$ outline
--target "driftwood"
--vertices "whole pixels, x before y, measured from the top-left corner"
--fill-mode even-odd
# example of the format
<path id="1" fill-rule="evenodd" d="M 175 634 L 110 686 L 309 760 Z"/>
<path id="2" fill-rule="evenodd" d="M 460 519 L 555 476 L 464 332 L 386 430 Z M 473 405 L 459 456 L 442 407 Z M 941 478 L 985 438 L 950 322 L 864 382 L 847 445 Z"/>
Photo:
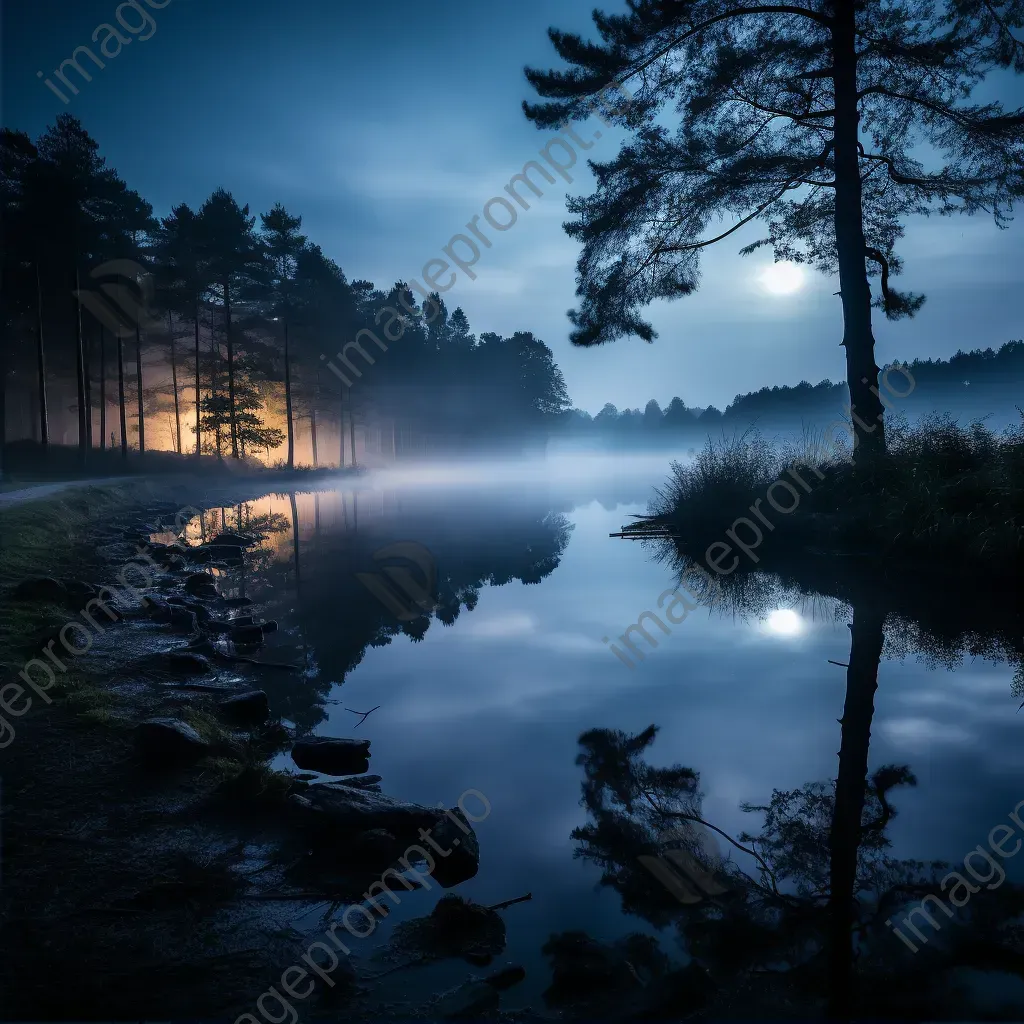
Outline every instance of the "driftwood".
<path id="1" fill-rule="evenodd" d="M 528 893 L 522 896 L 500 903 L 487 907 L 488 910 L 495 911 L 505 909 L 516 904 L 532 900 L 532 893 Z"/>

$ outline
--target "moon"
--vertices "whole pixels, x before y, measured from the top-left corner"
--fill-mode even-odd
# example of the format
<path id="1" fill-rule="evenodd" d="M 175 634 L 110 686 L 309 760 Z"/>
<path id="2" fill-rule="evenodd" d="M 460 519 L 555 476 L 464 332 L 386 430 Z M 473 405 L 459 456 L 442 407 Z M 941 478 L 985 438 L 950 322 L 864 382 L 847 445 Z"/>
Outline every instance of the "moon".
<path id="1" fill-rule="evenodd" d="M 803 620 L 797 612 L 791 609 L 777 609 L 770 614 L 765 623 L 768 632 L 781 637 L 791 637 L 796 636 L 803 632 L 804 626 Z"/>
<path id="2" fill-rule="evenodd" d="M 767 266 L 761 273 L 759 279 L 761 283 L 769 293 L 780 296 L 793 294 L 802 288 L 805 282 L 805 276 L 803 268 L 798 264 L 788 261 L 782 261 Z"/>

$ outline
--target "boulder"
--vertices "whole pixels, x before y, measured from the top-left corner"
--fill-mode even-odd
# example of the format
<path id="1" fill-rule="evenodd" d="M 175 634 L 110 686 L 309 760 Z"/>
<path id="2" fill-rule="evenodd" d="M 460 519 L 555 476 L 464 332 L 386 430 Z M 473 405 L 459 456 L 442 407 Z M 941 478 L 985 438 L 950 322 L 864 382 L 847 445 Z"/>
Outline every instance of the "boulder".
<path id="1" fill-rule="evenodd" d="M 195 614 L 200 624 L 209 621 L 211 615 L 208 609 L 203 605 L 196 601 L 177 595 L 172 595 L 167 598 L 168 604 L 189 610 Z"/>
<path id="2" fill-rule="evenodd" d="M 374 774 L 355 777 L 341 778 L 332 780 L 335 784 L 351 786 L 362 789 L 376 788 L 379 792 L 379 786 L 382 781 L 382 776 Z M 310 779 L 315 778 L 315 776 L 309 776 Z"/>
<path id="3" fill-rule="evenodd" d="M 360 740 L 324 737 L 309 737 L 296 741 L 292 749 L 292 759 L 299 768 L 329 775 L 363 775 L 369 770 L 369 740 Z"/>
<path id="4" fill-rule="evenodd" d="M 484 981 L 469 980 L 443 996 L 430 1007 L 432 1017 L 447 1020 L 454 1020 L 478 1018 L 499 1008 L 500 998 L 498 990 Z"/>
<path id="5" fill-rule="evenodd" d="M 250 626 L 254 624 L 254 619 L 252 615 L 244 615 L 240 616 L 235 616 L 227 621 L 233 626 L 231 627 Z"/>
<path id="6" fill-rule="evenodd" d="M 242 547 L 247 547 L 254 546 L 259 543 L 258 539 L 250 536 L 229 532 L 224 532 L 214 537 L 211 543 L 213 545 L 224 545 Z"/>
<path id="7" fill-rule="evenodd" d="M 238 608 L 251 606 L 253 603 L 252 599 L 247 597 L 234 598 L 224 599 L 223 603 L 226 608 Z"/>
<path id="8" fill-rule="evenodd" d="M 217 702 L 217 708 L 224 717 L 239 723 L 262 724 L 270 717 L 269 701 L 266 693 L 260 689 L 237 694 Z"/>
<path id="9" fill-rule="evenodd" d="M 16 600 L 47 601 L 62 603 L 68 599 L 68 589 L 58 580 L 48 577 L 37 577 L 24 580 L 18 584 L 14 592 L 14 596 Z"/>
<path id="10" fill-rule="evenodd" d="M 279 629 L 278 624 L 276 620 L 268 620 L 260 624 L 260 628 L 264 634 L 275 632 Z"/>
<path id="11" fill-rule="evenodd" d="M 222 635 L 230 633 L 232 629 L 231 623 L 225 621 L 213 619 L 209 617 L 202 621 L 202 627 L 204 631 L 214 635 Z"/>
<path id="12" fill-rule="evenodd" d="M 143 721 L 136 727 L 135 736 L 137 751 L 149 762 L 172 762 L 194 760 L 208 752 L 209 744 L 203 740 L 193 727 L 180 720 L 167 717 L 155 717 Z"/>
<path id="13" fill-rule="evenodd" d="M 238 545 L 218 544 L 205 544 L 193 549 L 191 553 L 192 557 L 199 561 L 209 561 L 242 562 L 244 549 Z"/>
<path id="14" fill-rule="evenodd" d="M 180 677 L 210 674 L 211 666 L 207 658 L 198 653 L 182 650 L 175 650 L 156 655 L 150 664 L 155 668 Z"/>
<path id="15" fill-rule="evenodd" d="M 99 597 L 99 591 L 97 587 L 90 583 L 78 580 L 63 580 L 67 595 L 67 602 L 68 606 L 77 610 L 83 610 L 89 602 Z"/>
<path id="16" fill-rule="evenodd" d="M 187 593 L 197 596 L 216 596 L 216 584 L 215 579 L 210 573 L 193 573 L 186 578 L 184 582 L 184 587 Z"/>
<path id="17" fill-rule="evenodd" d="M 387 866 L 404 852 L 404 847 L 392 833 L 384 829 L 372 829 L 357 836 L 345 852 L 355 861 L 361 863 Z"/>
<path id="18" fill-rule="evenodd" d="M 229 633 L 229 638 L 233 643 L 241 645 L 255 645 L 263 643 L 263 632 L 261 627 L 253 625 L 243 625 L 241 626 L 232 626 Z"/>
<path id="19" fill-rule="evenodd" d="M 400 838 L 417 836 L 420 828 L 428 829 L 435 825 L 441 812 L 437 809 L 402 801 L 381 793 L 330 783 L 309 785 L 303 793 L 289 796 L 288 800 L 300 824 L 325 832 L 365 832 L 381 828 Z"/>
<path id="20" fill-rule="evenodd" d="M 163 624 L 170 623 L 172 618 L 172 609 L 168 602 L 162 598 L 154 595 L 147 595 L 144 600 L 144 605 L 146 612 L 153 621 Z"/>
<path id="21" fill-rule="evenodd" d="M 526 970 L 520 965 L 511 965 L 492 973 L 484 979 L 485 983 L 500 991 L 504 990 L 522 982 L 526 977 Z"/>
<path id="22" fill-rule="evenodd" d="M 170 625 L 173 631 L 184 634 L 192 634 L 198 631 L 198 623 L 196 614 L 192 611 L 186 608 L 180 607 L 172 607 L 170 615 Z"/>
<path id="23" fill-rule="evenodd" d="M 436 862 L 432 875 L 443 888 L 450 888 L 475 876 L 479 868 L 479 842 L 475 832 L 463 813 L 458 807 L 451 809 L 430 832 L 432 838 L 440 847 L 451 851 L 448 856 L 435 858 Z M 455 817 L 462 826 L 451 819 Z"/>

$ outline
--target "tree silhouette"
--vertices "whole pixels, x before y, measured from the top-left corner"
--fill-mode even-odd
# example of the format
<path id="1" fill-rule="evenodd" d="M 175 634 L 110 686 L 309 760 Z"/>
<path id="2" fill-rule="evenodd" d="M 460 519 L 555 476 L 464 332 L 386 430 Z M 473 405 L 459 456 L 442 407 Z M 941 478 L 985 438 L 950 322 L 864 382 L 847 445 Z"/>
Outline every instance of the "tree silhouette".
<path id="1" fill-rule="evenodd" d="M 273 319 L 281 324 L 283 335 L 283 361 L 286 413 L 287 467 L 294 468 L 294 434 L 291 357 L 288 333 L 296 314 L 296 276 L 300 256 L 307 243 L 307 238 L 299 233 L 303 218 L 290 215 L 281 204 L 276 204 L 269 214 L 261 214 L 262 235 L 268 262 L 267 298 L 270 302 Z"/>
<path id="2" fill-rule="evenodd" d="M 743 248 L 744 254 L 768 244 L 777 258 L 805 262 L 840 277 L 849 396 L 865 425 L 857 425 L 858 458 L 885 448 L 871 320 L 870 276 L 881 275 L 881 294 L 874 300 L 891 319 L 914 314 L 924 298 L 895 291 L 889 281 L 902 267 L 895 250 L 907 214 L 989 212 L 1000 225 L 1023 188 L 1024 112 L 1004 110 L 998 102 L 971 102 L 972 91 L 994 70 L 1024 71 L 1024 45 L 1013 33 L 1024 26 L 1024 11 L 1016 0 L 946 0 L 936 3 L 830 0 L 778 4 L 727 0 L 628 0 L 628 15 L 593 14 L 601 43 L 553 29 L 548 33 L 569 71 L 526 70 L 527 78 L 547 103 L 524 105 L 525 114 L 541 128 L 588 115 L 594 97 L 613 83 L 632 83 L 637 89 L 630 103 L 611 105 L 605 116 L 634 134 L 612 162 L 592 165 L 599 185 L 594 196 L 568 200 L 576 219 L 565 230 L 584 244 L 578 267 L 579 310 L 571 314 L 574 344 L 588 346 L 634 334 L 650 342 L 657 334 L 638 312 L 655 299 L 685 296 L 698 287 L 700 251 L 753 221 L 768 223 L 767 236 Z M 674 133 L 659 120 L 663 111 L 680 114 Z M 710 227 L 719 217 L 733 222 L 722 231 Z"/>
<path id="3" fill-rule="evenodd" d="M 251 288 L 260 275 L 262 254 L 253 229 L 256 217 L 250 217 L 248 205 L 240 206 L 230 193 L 222 188 L 217 190 L 208 198 L 199 212 L 200 228 L 204 254 L 212 280 L 219 286 L 224 315 L 224 330 L 227 356 L 228 408 L 232 458 L 240 457 L 236 401 L 235 354 L 235 333 L 232 320 L 232 295 L 237 299 L 239 291 Z"/>
<path id="4" fill-rule="evenodd" d="M 199 222 L 196 213 L 185 203 L 172 208 L 171 214 L 162 220 L 155 253 L 160 294 L 168 310 L 192 321 L 193 329 L 195 372 L 195 412 L 196 456 L 201 450 L 200 316 L 203 297 L 210 283 L 203 257 Z"/>

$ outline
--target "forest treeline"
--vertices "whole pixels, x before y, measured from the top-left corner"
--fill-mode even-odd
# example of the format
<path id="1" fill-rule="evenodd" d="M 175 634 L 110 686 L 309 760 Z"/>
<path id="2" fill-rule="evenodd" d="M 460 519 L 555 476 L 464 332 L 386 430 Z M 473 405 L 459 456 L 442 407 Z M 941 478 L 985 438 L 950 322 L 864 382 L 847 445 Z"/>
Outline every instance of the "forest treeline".
<path id="1" fill-rule="evenodd" d="M 596 416 L 571 407 L 565 382 L 548 346 L 528 332 L 474 335 L 463 309 L 449 311 L 439 295 L 414 294 L 402 281 L 385 288 L 351 278 L 301 231 L 302 219 L 279 204 L 259 216 L 219 187 L 195 210 L 183 202 L 158 219 L 150 203 L 109 168 L 98 144 L 74 117 L 63 115 L 36 140 L 7 128 L 0 133 L 0 181 L 4 237 L 0 422 L 9 438 L 78 445 L 84 461 L 94 448 L 146 449 L 151 448 L 238 458 L 256 454 L 268 462 L 353 466 L 356 461 L 487 444 L 514 447 L 551 438 L 643 445 L 732 428 L 792 426 L 824 416 L 831 422 L 847 403 L 847 385 L 826 380 L 739 394 L 724 411 L 672 399 L 664 409 L 653 399 L 643 411 L 606 405 Z M 959 352 L 951 360 L 916 360 L 908 366 L 916 384 L 907 412 L 945 408 L 981 414 L 1000 402 L 1011 404 L 1024 378 L 1024 342 L 1013 340 L 998 350 Z"/>
<path id="2" fill-rule="evenodd" d="M 442 444 L 479 434 L 481 422 L 492 439 L 541 431 L 570 405 L 563 378 L 547 346 L 528 332 L 474 335 L 462 309 L 449 312 L 438 294 L 415 296 L 402 281 L 385 288 L 353 279 L 301 232 L 302 220 L 279 204 L 257 217 L 225 188 L 218 188 L 195 210 L 183 202 L 158 219 L 148 201 L 119 177 L 79 121 L 65 113 L 35 141 L 23 132 L 3 129 L 0 144 L 3 224 L 3 395 L 14 394 L 20 405 L 11 436 L 78 443 L 82 456 L 109 444 L 146 450 L 146 428 L 166 421 L 163 448 L 237 458 L 259 454 L 293 465 L 297 432 L 310 438 L 313 463 L 355 464 L 358 429 L 363 450 L 396 453 L 400 438 L 433 437 Z M 323 452 L 325 420 L 338 448 Z M 64 429 L 55 437 L 51 426 L 61 416 Z M 12 419 L 0 408 L 0 425 Z"/>
<path id="3" fill-rule="evenodd" d="M 736 396 L 724 411 L 712 406 L 687 406 L 681 398 L 674 396 L 664 409 L 652 398 L 643 409 L 619 409 L 610 402 L 595 416 L 576 408 L 565 414 L 561 427 L 564 437 L 602 439 L 623 444 L 649 444 L 660 439 L 669 441 L 682 435 L 695 435 L 752 427 L 780 429 L 834 421 L 848 409 L 848 385 L 826 379 L 814 385 L 804 380 L 794 386 L 773 386 Z M 883 379 L 891 375 L 891 394 L 906 396 L 889 405 L 908 415 L 949 411 L 962 417 L 1013 412 L 1024 381 L 1024 340 L 1013 340 L 998 349 L 959 351 L 949 359 L 915 359 L 899 368 L 883 367 Z"/>

